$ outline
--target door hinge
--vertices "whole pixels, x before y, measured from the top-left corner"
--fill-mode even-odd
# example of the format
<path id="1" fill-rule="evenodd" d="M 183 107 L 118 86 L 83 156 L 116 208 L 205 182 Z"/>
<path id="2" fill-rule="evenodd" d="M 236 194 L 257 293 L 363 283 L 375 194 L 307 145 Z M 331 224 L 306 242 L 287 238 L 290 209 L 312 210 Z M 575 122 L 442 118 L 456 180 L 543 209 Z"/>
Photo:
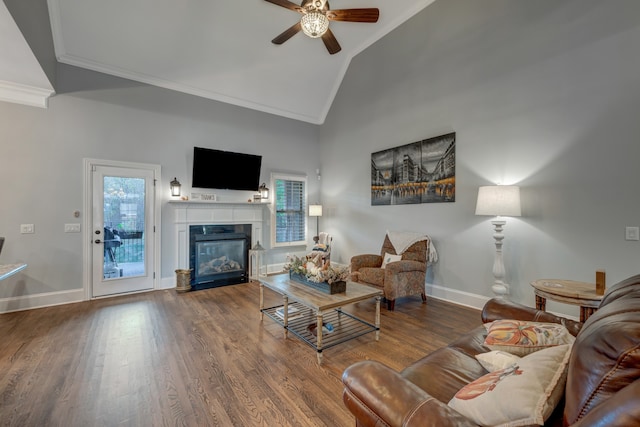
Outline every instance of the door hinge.
<path id="1" fill-rule="evenodd" d="M 157 278 L 156 277 L 156 273 L 154 271 L 153 273 L 153 279 Z"/>

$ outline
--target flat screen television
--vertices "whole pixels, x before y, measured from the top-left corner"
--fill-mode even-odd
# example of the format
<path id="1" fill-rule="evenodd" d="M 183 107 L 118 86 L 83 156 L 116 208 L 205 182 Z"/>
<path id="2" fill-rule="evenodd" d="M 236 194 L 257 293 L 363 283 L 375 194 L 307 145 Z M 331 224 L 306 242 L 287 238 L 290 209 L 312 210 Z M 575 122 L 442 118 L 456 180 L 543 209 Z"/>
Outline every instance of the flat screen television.
<path id="1" fill-rule="evenodd" d="M 232 152 L 198 147 L 194 147 L 193 165 L 192 174 L 192 187 L 203 188 L 241 190 L 256 191 L 260 185 L 260 176 L 262 156 L 250 154 Z"/>

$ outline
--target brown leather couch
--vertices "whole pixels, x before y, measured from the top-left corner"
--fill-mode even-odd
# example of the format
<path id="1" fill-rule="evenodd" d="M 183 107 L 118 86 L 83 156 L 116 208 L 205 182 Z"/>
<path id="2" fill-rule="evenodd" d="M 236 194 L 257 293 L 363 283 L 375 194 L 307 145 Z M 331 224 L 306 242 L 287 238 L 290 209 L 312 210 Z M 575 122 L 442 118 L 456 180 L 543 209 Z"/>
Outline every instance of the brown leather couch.
<path id="1" fill-rule="evenodd" d="M 576 338 L 570 356 L 564 397 L 544 426 L 572 426 L 625 427 L 640 426 L 640 274 L 618 283 L 607 291 L 598 309 L 584 324 L 501 299 L 492 299 L 484 306 L 481 316 L 484 323 L 499 319 L 513 319 L 563 323 Z M 487 328 L 480 326 L 447 346 L 439 349 L 412 364 L 399 373 L 376 361 L 362 361 L 349 366 L 343 373 L 343 402 L 356 417 L 356 426 L 475 426 L 477 425 L 446 405 L 459 389 L 487 373 L 474 356 L 489 351 L 483 344 Z"/>

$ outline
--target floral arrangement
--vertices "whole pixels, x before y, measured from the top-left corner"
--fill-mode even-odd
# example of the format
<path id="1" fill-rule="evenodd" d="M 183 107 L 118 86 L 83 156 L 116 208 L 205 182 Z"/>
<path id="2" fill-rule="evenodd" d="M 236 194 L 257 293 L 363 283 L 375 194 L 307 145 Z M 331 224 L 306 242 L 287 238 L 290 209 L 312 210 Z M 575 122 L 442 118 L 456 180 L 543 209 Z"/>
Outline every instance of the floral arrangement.
<path id="1" fill-rule="evenodd" d="M 345 281 L 349 278 L 350 271 L 349 267 L 334 267 L 328 264 L 323 267 L 318 267 L 314 262 L 295 256 L 287 256 L 287 262 L 284 267 L 284 271 L 305 276 L 307 280 L 316 283 L 326 282 L 330 284 L 341 281 Z"/>

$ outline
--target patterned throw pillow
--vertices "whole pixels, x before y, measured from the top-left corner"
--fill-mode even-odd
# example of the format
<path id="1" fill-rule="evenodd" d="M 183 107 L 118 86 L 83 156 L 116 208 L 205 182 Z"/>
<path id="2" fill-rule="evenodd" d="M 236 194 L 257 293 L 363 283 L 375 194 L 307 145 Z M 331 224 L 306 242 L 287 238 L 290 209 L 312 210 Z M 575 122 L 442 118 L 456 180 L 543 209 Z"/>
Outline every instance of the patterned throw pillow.
<path id="1" fill-rule="evenodd" d="M 488 334 L 483 344 L 492 350 L 500 350 L 520 356 L 526 355 L 548 347 L 566 344 L 571 344 L 576 340 L 563 325 L 554 323 L 535 322 L 515 320 L 497 320 L 487 325 L 488 330 Z"/>
<path id="2" fill-rule="evenodd" d="M 571 351 L 571 345 L 566 344 L 547 348 L 528 355 L 520 359 L 518 363 L 504 369 L 484 375 L 458 391 L 448 404 L 452 408 L 477 424 L 485 426 L 499 426 L 506 427 L 538 424 L 543 425 L 563 396 L 566 382 L 567 366 Z"/>
<path id="3" fill-rule="evenodd" d="M 383 257 L 383 261 L 381 267 L 381 268 L 385 268 L 386 264 L 393 262 L 399 261 L 402 259 L 401 255 L 396 255 L 385 253 Z"/>

